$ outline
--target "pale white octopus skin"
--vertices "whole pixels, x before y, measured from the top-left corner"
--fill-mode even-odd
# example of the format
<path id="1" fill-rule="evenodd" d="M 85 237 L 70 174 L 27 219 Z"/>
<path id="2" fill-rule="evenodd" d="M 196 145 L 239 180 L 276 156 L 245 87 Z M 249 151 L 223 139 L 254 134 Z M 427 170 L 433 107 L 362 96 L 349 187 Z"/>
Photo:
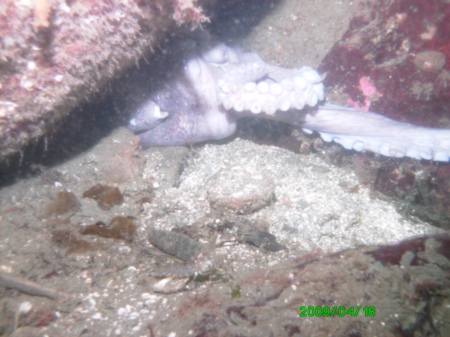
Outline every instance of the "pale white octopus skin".
<path id="1" fill-rule="evenodd" d="M 176 122 L 189 136 L 178 139 L 176 134 L 164 135 L 165 130 L 163 126 L 171 117 L 171 111 L 165 111 L 150 99 L 132 118 L 129 125 L 130 129 L 136 132 L 147 131 L 140 134 L 142 146 L 177 145 L 184 143 L 194 143 L 210 139 L 219 139 L 227 137 L 236 131 L 236 119 L 247 116 L 253 116 L 277 120 L 300 126 L 309 134 L 316 130 L 324 141 L 340 143 L 346 149 L 360 151 L 368 151 L 391 157 L 405 157 L 445 162 L 449 162 L 450 150 L 450 130 L 426 128 L 398 122 L 377 114 L 324 103 L 324 88 L 321 76 L 309 66 L 298 69 L 286 69 L 266 64 L 256 53 L 241 53 L 223 44 L 219 45 L 188 60 L 184 68 L 186 78 L 191 86 L 190 91 L 196 93 L 202 112 L 187 112 L 185 117 L 181 116 Z M 316 110 L 305 108 L 318 106 Z"/>

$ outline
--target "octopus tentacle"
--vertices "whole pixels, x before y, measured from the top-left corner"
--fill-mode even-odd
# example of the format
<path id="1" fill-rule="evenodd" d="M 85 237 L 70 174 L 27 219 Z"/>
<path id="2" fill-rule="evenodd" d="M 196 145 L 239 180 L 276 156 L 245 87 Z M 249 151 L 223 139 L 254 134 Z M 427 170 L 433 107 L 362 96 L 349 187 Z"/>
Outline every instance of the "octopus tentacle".
<path id="1" fill-rule="evenodd" d="M 274 115 L 276 111 L 287 111 L 291 109 L 301 110 L 307 105 L 312 107 L 316 106 L 318 102 L 324 99 L 324 88 L 321 82 L 321 78 L 316 71 L 309 67 L 304 67 L 300 69 L 291 71 L 290 77 L 286 77 L 277 82 L 272 77 L 273 71 L 265 74 L 271 78 L 258 81 L 248 82 L 243 84 L 238 82 L 222 81 L 218 84 L 219 97 L 225 109 L 228 110 L 233 109 L 238 112 L 247 111 L 257 114 L 264 113 L 270 115 Z"/>
<path id="2" fill-rule="evenodd" d="M 307 130 L 317 131 L 325 141 L 329 142 L 333 141 L 340 144 L 345 148 L 360 151 L 369 151 L 391 157 L 410 157 L 412 158 L 448 162 L 450 155 L 450 130 L 426 128 L 398 122 L 383 116 L 370 112 L 361 111 L 328 104 L 319 107 L 316 113 L 306 115 L 303 126 Z"/>
<path id="3" fill-rule="evenodd" d="M 256 53 L 239 53 L 235 50 L 223 44 L 220 44 L 215 47 L 203 53 L 201 58 L 210 68 L 210 73 L 218 79 L 218 84 L 224 83 L 233 84 L 243 84 L 247 82 L 260 79 L 268 73 L 267 65 Z"/>

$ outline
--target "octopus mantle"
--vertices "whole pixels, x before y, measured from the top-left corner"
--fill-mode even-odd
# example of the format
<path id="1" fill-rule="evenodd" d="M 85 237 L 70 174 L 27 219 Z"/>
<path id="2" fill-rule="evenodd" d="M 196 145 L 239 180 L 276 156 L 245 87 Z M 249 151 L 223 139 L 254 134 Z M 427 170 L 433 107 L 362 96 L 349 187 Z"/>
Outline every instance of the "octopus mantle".
<path id="1" fill-rule="evenodd" d="M 139 136 L 143 147 L 191 144 L 212 139 L 220 139 L 230 136 L 235 132 L 237 119 L 248 116 L 272 119 L 299 126 L 307 133 L 318 132 L 324 141 L 340 143 L 344 148 L 359 151 L 369 151 L 391 157 L 403 157 L 448 162 L 450 153 L 450 130 L 426 128 L 398 122 L 372 112 L 366 112 L 324 103 L 324 88 L 321 76 L 309 66 L 298 69 L 286 69 L 267 64 L 255 53 L 243 53 L 222 44 L 218 44 L 211 48 L 197 51 L 188 58 L 179 74 L 162 88 L 150 93 L 141 104 L 133 108 L 128 127 Z"/>

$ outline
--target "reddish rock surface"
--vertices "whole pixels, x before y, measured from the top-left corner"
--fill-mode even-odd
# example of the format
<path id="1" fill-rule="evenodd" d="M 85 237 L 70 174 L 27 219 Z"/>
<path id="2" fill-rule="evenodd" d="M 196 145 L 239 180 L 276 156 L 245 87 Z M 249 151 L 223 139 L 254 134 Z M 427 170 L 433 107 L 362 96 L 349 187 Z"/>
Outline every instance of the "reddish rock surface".
<path id="1" fill-rule="evenodd" d="M 189 29 L 207 20 L 200 7 L 215 1 L 203 0 L 194 2 L 185 0 L 111 1 L 92 1 L 88 0 L 66 1 L 39 0 L 27 2 L 5 0 L 0 5 L 0 159 L 19 150 L 29 143 L 34 141 L 54 128 L 56 123 L 69 114 L 76 106 L 91 99 L 111 81 L 129 67 L 136 64 L 144 55 L 160 45 L 167 32 L 183 26 Z"/>
<path id="2" fill-rule="evenodd" d="M 443 1 L 405 0 L 389 0 L 385 1 L 369 1 L 363 15 L 359 15 L 353 18 L 346 33 L 325 58 L 319 68 L 322 73 L 326 73 L 325 83 L 328 87 L 332 100 L 339 100 L 344 104 L 351 104 L 355 107 L 380 113 L 396 120 L 422 126 L 437 128 L 450 128 L 450 92 L 448 84 L 450 76 L 450 6 Z M 375 174 L 365 171 L 363 180 L 374 185 L 374 189 L 409 204 L 403 210 L 406 214 L 418 216 L 422 219 L 446 228 L 450 228 L 450 165 L 443 163 L 433 163 L 422 161 L 383 159 L 375 164 L 379 167 Z M 358 160 L 353 160 L 354 165 L 359 167 Z"/>

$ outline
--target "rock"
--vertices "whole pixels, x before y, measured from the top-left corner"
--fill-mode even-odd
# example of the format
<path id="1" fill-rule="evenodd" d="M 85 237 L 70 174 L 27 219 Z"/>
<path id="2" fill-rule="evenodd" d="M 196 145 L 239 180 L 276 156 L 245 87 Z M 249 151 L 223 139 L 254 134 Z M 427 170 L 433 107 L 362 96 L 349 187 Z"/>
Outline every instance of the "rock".
<path id="1" fill-rule="evenodd" d="M 238 166 L 233 166 L 218 172 L 207 181 L 208 187 L 208 196 L 211 206 L 216 209 L 231 210 L 239 214 L 248 214 L 256 211 L 270 204 L 274 197 L 274 192 L 275 186 L 273 180 L 269 177 L 259 172 L 251 171 L 244 167 Z"/>
<path id="2" fill-rule="evenodd" d="M 73 2 L 31 1 L 21 2 L 7 0 L 1 2 L 0 21 L 8 23 L 0 26 L 1 45 L 0 56 L 1 93 L 0 98 L 0 160 L 16 152 L 29 143 L 55 130 L 55 123 L 72 113 L 75 108 L 105 88 L 115 78 L 155 48 L 160 46 L 167 32 L 183 26 L 189 30 L 197 27 L 207 19 L 200 8 L 215 1 L 208 0 L 192 1 L 178 0 L 174 1 L 154 0 L 146 2 L 120 0 L 93 5 L 89 3 L 77 1 Z"/>
<path id="3" fill-rule="evenodd" d="M 193 259 L 198 256 L 202 249 L 202 245 L 198 242 L 193 240 L 182 234 L 179 234 L 171 231 L 167 231 L 154 229 L 149 229 L 149 234 L 148 238 L 151 244 L 155 247 L 166 253 L 175 257 L 183 261 L 189 261 Z"/>

